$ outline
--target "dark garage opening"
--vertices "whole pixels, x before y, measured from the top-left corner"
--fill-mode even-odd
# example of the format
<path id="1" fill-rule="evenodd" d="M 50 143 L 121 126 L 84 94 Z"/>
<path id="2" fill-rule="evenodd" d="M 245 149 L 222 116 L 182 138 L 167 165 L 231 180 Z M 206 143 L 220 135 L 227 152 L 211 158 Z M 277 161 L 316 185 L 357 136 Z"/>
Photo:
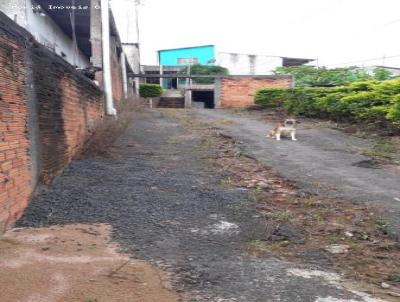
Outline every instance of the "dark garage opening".
<path id="1" fill-rule="evenodd" d="M 214 100 L 214 92 L 212 91 L 192 91 L 192 102 L 200 102 L 204 103 L 204 108 L 211 108 L 211 109 L 215 107 Z"/>

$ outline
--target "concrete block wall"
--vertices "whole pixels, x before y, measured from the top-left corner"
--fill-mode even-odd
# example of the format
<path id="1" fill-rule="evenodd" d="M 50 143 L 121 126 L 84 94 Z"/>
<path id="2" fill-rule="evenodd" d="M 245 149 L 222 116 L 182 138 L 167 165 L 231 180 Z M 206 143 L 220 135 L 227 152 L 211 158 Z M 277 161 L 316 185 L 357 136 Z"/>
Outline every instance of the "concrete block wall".
<path id="1" fill-rule="evenodd" d="M 216 108 L 245 108 L 255 104 L 254 99 L 256 92 L 262 88 L 285 87 L 291 87 L 293 82 L 292 77 L 290 76 L 233 76 L 224 78 L 216 79 L 215 86 L 215 96 Z"/>
<path id="2" fill-rule="evenodd" d="M 28 204 L 32 194 L 39 183 L 48 183 L 63 171 L 73 157 L 79 153 L 86 140 L 95 129 L 98 124 L 102 122 L 104 115 L 103 94 L 101 90 L 88 79 L 79 73 L 63 59 L 35 41 L 31 35 L 0 12 L 0 232 L 7 228 L 11 227 L 22 214 L 24 209 Z"/>

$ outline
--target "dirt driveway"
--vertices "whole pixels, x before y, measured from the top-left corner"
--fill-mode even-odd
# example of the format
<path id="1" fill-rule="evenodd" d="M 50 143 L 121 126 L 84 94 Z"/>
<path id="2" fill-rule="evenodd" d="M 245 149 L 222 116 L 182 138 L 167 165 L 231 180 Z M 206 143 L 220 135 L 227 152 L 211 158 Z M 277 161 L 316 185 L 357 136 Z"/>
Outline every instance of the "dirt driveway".
<path id="1" fill-rule="evenodd" d="M 298 133 L 298 141 L 284 140 L 278 142 L 274 140 L 265 138 L 266 132 L 273 128 L 276 124 L 258 119 L 259 115 L 244 114 L 236 114 L 232 111 L 226 110 L 193 110 L 191 114 L 206 121 L 217 125 L 237 140 L 242 142 L 241 148 L 248 154 L 252 155 L 258 160 L 273 168 L 286 178 L 295 182 L 304 191 L 335 198 L 342 198 L 362 202 L 367 202 L 381 209 L 389 224 L 388 228 L 396 239 L 400 241 L 400 167 L 391 165 L 375 165 L 370 157 L 362 155 L 362 151 L 368 148 L 372 141 L 348 135 L 339 131 L 327 128 L 314 128 L 302 129 L 302 124 Z"/>
<path id="2" fill-rule="evenodd" d="M 297 302 L 382 301 L 348 287 L 341 282 L 341 276 L 314 265 L 302 265 L 280 260 L 274 257 L 259 258 L 249 254 L 246 249 L 248 242 L 264 236 L 265 223 L 259 212 L 250 203 L 247 191 L 240 188 L 224 186 L 221 181 L 225 175 L 219 174 L 208 159 L 215 157 L 217 150 L 193 132 L 184 128 L 182 120 L 157 110 L 136 112 L 131 124 L 114 145 L 109 158 L 91 158 L 74 161 L 68 170 L 58 178 L 49 190 L 41 194 L 30 204 L 23 217 L 18 223 L 19 227 L 50 227 L 54 225 L 97 224 L 111 225 L 111 240 L 117 242 L 124 253 L 135 259 L 144 260 L 170 274 L 173 288 L 183 301 L 232 302 L 253 302 L 276 301 Z M 235 124 L 226 123 L 226 127 L 238 129 L 236 134 L 248 142 L 256 143 L 255 133 L 261 137 L 263 124 L 250 120 L 242 125 L 237 122 L 240 118 L 216 111 L 190 112 L 211 121 L 204 129 L 212 128 L 214 121 L 228 118 L 235 120 Z M 123 301 L 137 301 L 126 296 L 122 299 L 110 297 L 104 298 L 96 296 L 96 302 Z M 281 154 L 285 153 L 290 142 L 283 141 L 279 148 Z M 53 301 L 68 301 L 68 290 L 64 295 L 60 294 Z M 298 148 L 306 148 L 306 140 L 301 133 Z M 190 114 L 181 110 L 177 115 L 186 116 L 186 122 L 190 123 Z M 282 157 L 277 153 L 270 161 Z"/>

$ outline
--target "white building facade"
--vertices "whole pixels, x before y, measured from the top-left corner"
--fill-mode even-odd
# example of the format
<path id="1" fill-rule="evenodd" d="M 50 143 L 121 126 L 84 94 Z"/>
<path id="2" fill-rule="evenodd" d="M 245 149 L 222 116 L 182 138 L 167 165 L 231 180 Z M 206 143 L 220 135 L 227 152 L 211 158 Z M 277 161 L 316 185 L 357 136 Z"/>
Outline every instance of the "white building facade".
<path id="1" fill-rule="evenodd" d="M 312 59 L 292 58 L 276 56 L 261 55 L 247 54 L 235 53 L 223 52 L 219 52 L 216 57 L 216 65 L 224 67 L 228 69 L 230 74 L 235 75 L 272 75 L 274 70 L 278 67 L 287 66 L 295 66 L 305 64 L 314 60 Z"/>
<path id="2" fill-rule="evenodd" d="M 47 13 L 42 6 L 31 0 L 0 0 L 0 10 L 19 25 L 24 28 L 34 36 L 37 41 L 64 58 L 69 63 L 80 68 L 85 68 L 89 66 L 90 62 L 88 57 L 84 55 L 74 42 L 74 40 L 67 36 L 63 31 L 53 20 Z"/>

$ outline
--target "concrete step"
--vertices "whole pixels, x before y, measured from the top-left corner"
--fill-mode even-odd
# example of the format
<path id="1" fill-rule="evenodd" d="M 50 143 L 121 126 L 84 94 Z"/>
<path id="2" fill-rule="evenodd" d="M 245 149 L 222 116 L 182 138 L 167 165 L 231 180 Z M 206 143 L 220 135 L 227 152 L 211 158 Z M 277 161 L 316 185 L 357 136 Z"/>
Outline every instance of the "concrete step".
<path id="1" fill-rule="evenodd" d="M 160 108 L 184 108 L 185 104 L 184 98 L 182 97 L 161 97 L 159 101 L 158 106 Z"/>
<path id="2" fill-rule="evenodd" d="M 168 90 L 164 90 L 162 96 L 160 97 L 162 97 L 169 98 L 167 97 L 177 98 L 184 97 L 184 92 L 182 90 L 174 89 L 170 89 Z"/>

